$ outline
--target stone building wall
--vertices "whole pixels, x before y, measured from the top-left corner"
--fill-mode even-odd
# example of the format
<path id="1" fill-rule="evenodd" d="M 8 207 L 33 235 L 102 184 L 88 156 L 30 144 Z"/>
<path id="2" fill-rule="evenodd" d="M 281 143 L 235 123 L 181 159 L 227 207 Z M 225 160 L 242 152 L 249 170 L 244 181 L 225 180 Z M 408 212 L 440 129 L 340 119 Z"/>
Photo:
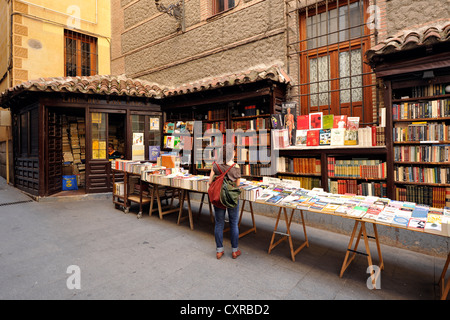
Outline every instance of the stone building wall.
<path id="1" fill-rule="evenodd" d="M 120 1 L 121 10 L 117 9 L 123 17 L 122 31 L 118 26 L 117 32 L 113 32 L 113 51 L 112 70 L 116 73 L 125 73 L 129 76 L 154 81 L 162 85 L 173 86 L 205 78 L 246 70 L 261 65 L 285 64 L 285 41 L 284 2 L 280 0 L 264 0 L 236 1 L 236 7 L 212 17 L 208 0 L 185 0 L 186 12 L 186 33 L 177 32 L 175 19 L 166 14 L 157 11 L 154 0 L 141 0 L 139 1 Z M 116 39 L 120 42 L 120 53 L 115 43 Z M 165 6 L 169 5 L 171 1 L 161 1 Z M 119 0 L 112 0 L 118 4 Z"/>

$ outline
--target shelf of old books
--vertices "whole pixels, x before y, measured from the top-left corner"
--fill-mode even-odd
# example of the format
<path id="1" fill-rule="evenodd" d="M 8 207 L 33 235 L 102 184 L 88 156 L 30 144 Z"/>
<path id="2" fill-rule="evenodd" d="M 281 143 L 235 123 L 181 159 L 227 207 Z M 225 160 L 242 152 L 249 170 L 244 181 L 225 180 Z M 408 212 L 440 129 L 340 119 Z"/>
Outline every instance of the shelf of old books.
<path id="1" fill-rule="evenodd" d="M 430 83 L 423 79 L 414 86 L 408 86 L 407 82 L 395 84 L 392 93 L 393 155 L 393 171 L 395 190 L 395 199 L 400 200 L 418 202 L 441 208 L 450 205 L 450 167 L 449 160 L 450 138 L 450 99 L 448 79 L 437 77 Z"/>

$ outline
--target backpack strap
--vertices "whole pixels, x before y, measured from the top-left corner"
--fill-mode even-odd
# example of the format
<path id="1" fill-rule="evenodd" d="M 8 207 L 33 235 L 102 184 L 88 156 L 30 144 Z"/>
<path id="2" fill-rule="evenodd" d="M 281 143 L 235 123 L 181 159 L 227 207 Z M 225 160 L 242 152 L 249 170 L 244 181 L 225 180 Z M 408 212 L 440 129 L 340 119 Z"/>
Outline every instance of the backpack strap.
<path id="1" fill-rule="evenodd" d="M 219 166 L 215 161 L 213 164 L 217 164 L 216 165 L 221 174 L 225 175 L 231 168 L 235 166 L 236 163 L 235 163 L 227 169 L 225 173 L 223 173 Z"/>

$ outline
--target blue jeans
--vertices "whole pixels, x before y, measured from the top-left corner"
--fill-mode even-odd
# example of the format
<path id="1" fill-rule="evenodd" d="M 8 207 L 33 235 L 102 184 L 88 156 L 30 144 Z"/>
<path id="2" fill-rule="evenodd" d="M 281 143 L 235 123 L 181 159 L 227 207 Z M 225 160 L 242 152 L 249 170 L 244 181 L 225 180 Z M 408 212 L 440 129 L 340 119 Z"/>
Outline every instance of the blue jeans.
<path id="1" fill-rule="evenodd" d="M 232 250 L 234 252 L 238 250 L 239 228 L 238 229 L 239 215 L 239 204 L 234 208 L 222 209 L 214 206 L 215 216 L 215 231 L 216 251 L 220 252 L 224 251 L 223 244 L 223 233 L 225 222 L 225 212 L 228 211 L 228 215 L 230 228 L 230 234 Z"/>

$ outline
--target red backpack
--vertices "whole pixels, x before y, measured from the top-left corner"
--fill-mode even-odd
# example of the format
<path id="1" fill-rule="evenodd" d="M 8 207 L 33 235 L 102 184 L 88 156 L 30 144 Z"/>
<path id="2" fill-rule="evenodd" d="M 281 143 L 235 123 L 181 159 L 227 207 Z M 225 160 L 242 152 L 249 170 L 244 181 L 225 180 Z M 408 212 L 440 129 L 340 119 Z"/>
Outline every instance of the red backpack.
<path id="1" fill-rule="evenodd" d="M 224 178 L 227 173 L 235 164 L 232 165 L 227 171 L 223 172 L 222 171 L 215 161 L 213 164 L 213 167 L 215 163 L 216 165 L 219 170 L 221 174 L 217 177 L 215 179 L 210 185 L 209 190 L 208 188 L 209 201 L 215 206 L 223 209 L 227 208 L 222 204 L 221 199 L 221 192 Z"/>

